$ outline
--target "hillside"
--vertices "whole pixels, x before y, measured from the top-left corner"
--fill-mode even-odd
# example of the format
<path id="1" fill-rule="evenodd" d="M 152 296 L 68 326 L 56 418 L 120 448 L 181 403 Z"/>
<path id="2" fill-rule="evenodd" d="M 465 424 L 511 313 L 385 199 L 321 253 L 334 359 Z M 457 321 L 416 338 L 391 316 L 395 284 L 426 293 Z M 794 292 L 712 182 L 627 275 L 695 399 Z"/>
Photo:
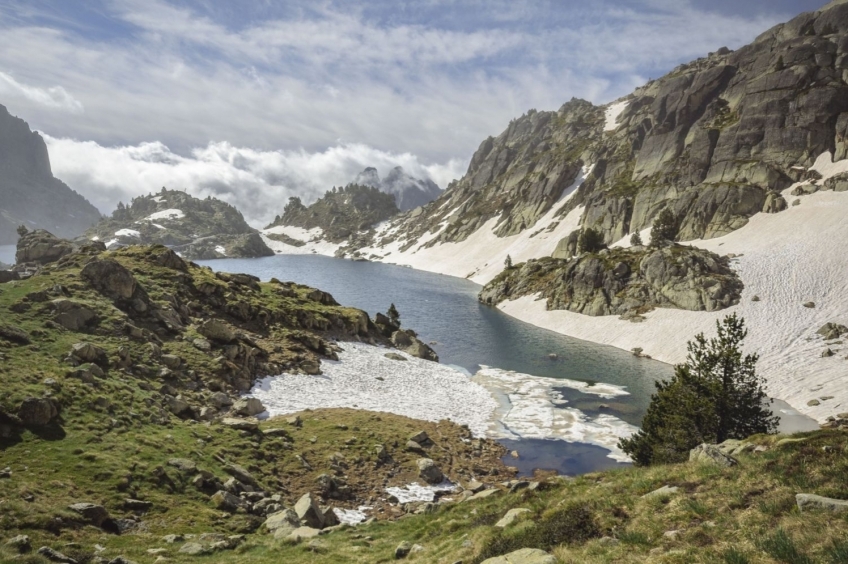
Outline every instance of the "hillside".
<path id="1" fill-rule="evenodd" d="M 397 215 L 399 211 L 393 195 L 385 193 L 374 187 L 355 184 L 350 184 L 344 187 L 331 189 L 321 198 L 307 207 L 296 197 L 290 198 L 282 215 L 278 215 L 263 231 L 264 236 L 271 241 L 270 245 L 279 252 L 295 252 L 298 247 L 304 247 L 307 242 L 317 239 L 324 241 L 331 247 L 349 239 L 361 232 L 367 232 L 377 224 Z"/>
<path id="2" fill-rule="evenodd" d="M 820 421 L 848 406 L 843 346 L 816 333 L 827 323 L 848 324 L 848 298 L 835 291 L 848 276 L 848 265 L 826 249 L 848 240 L 848 227 L 842 219 L 848 211 L 848 149 L 845 130 L 848 118 L 848 3 L 832 2 L 819 11 L 803 14 L 760 35 L 754 42 L 735 51 L 723 48 L 674 70 L 604 107 L 574 99 L 555 111 L 531 111 L 512 121 L 500 135 L 484 140 L 472 157 L 467 173 L 435 201 L 384 223 L 373 234 L 359 233 L 346 242 L 330 246 L 318 237 L 299 251 L 358 256 L 469 279 L 484 286 L 501 275 L 507 256 L 516 265 L 549 257 L 564 261 L 574 257 L 579 230 L 591 228 L 601 233 L 604 245 L 626 249 L 634 232 L 648 244 L 652 223 L 665 208 L 674 214 L 678 241 L 726 258 L 743 285 L 738 303 L 718 312 L 660 308 L 639 316 L 639 326 L 617 316 L 588 316 L 540 297 L 549 297 L 557 287 L 541 288 L 534 295 L 515 295 L 497 305 L 502 311 L 528 322 L 575 337 L 626 349 L 641 348 L 654 358 L 673 364 L 685 360 L 687 339 L 699 332 L 709 332 L 719 316 L 734 312 L 746 318 L 751 334 L 748 346 L 760 355 L 759 369 L 768 379 L 770 393 Z"/>
<path id="3" fill-rule="evenodd" d="M 121 202 L 110 218 L 105 218 L 85 233 L 85 239 L 102 241 L 109 248 L 138 244 L 161 244 L 171 248 L 187 259 L 196 260 L 223 258 L 250 258 L 273 255 L 256 230 L 250 227 L 236 208 L 222 201 L 209 197 L 203 201 L 183 192 L 163 188 L 159 193 L 135 198 L 126 207 Z"/>
<path id="4" fill-rule="evenodd" d="M 406 173 L 401 166 L 397 166 L 391 170 L 385 178 L 380 178 L 378 171 L 374 167 L 369 167 L 355 177 L 354 184 L 369 186 L 376 188 L 386 193 L 394 195 L 396 204 L 400 211 L 408 211 L 427 204 L 440 196 L 443 192 L 432 180 L 416 178 Z"/>
<path id="5" fill-rule="evenodd" d="M 45 142 L 39 134 L 30 130 L 29 125 L 22 119 L 12 116 L 4 106 L 0 106 L 0 245 L 13 244 L 19 239 L 15 229 L 21 224 L 30 229 L 47 229 L 63 237 L 73 237 L 82 233 L 101 218 L 100 212 L 82 196 L 53 176 Z"/>

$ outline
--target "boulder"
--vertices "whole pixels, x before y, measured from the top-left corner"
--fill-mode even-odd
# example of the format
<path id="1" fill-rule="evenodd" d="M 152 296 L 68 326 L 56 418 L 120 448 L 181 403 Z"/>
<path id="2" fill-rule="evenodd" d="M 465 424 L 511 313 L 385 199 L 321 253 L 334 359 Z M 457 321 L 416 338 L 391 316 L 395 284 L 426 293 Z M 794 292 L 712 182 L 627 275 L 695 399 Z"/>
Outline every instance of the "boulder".
<path id="1" fill-rule="evenodd" d="M 422 341 L 410 331 L 406 330 L 399 330 L 392 333 L 391 338 L 392 343 L 400 350 L 415 357 L 436 362 L 438 362 L 438 356 L 433 349 Z"/>
<path id="2" fill-rule="evenodd" d="M 822 336 L 827 341 L 837 339 L 848 333 L 848 327 L 834 322 L 828 322 L 815 333 Z"/>
<path id="3" fill-rule="evenodd" d="M 322 529 L 324 526 L 324 516 L 318 504 L 317 498 L 311 493 L 307 493 L 302 496 L 294 506 L 294 510 L 300 522 L 305 525 L 317 529 Z"/>
<path id="4" fill-rule="evenodd" d="M 220 490 L 211 496 L 211 500 L 217 509 L 229 512 L 237 512 L 239 509 L 248 510 L 250 505 L 242 499 L 226 491 Z"/>
<path id="5" fill-rule="evenodd" d="M 512 525 L 523 515 L 531 513 L 530 509 L 522 508 L 513 508 L 506 513 L 503 518 L 498 521 L 494 526 L 501 528 L 506 528 Z"/>
<path id="6" fill-rule="evenodd" d="M 259 486 L 256 480 L 248 470 L 239 465 L 230 463 L 230 464 L 225 465 L 224 470 L 233 477 L 243 483 L 253 486 Z"/>
<path id="7" fill-rule="evenodd" d="M 819 510 L 838 513 L 848 512 L 848 500 L 842 500 L 824 497 L 812 494 L 801 493 L 796 495 L 796 502 L 797 506 L 800 511 L 815 510 Z"/>
<path id="8" fill-rule="evenodd" d="M 195 462 L 191 460 L 182 458 L 173 458 L 168 460 L 167 464 L 177 469 L 181 472 L 189 473 L 193 473 L 197 471 L 197 466 Z"/>
<path id="9" fill-rule="evenodd" d="M 38 427 L 48 425 L 58 417 L 59 413 L 58 404 L 57 400 L 50 398 L 31 398 L 24 399 L 18 408 L 17 415 L 24 425 Z"/>
<path id="10" fill-rule="evenodd" d="M 0 284 L 18 280 L 21 278 L 18 272 L 2 269 L 0 269 Z"/>
<path id="11" fill-rule="evenodd" d="M 42 265 L 54 262 L 73 252 L 73 246 L 69 241 L 61 239 L 42 229 L 38 229 L 27 233 L 20 238 L 17 243 L 16 256 L 17 264 L 34 263 Z"/>
<path id="12" fill-rule="evenodd" d="M 286 534 L 301 526 L 300 520 L 295 512 L 291 509 L 285 509 L 267 517 L 264 523 L 264 525 L 268 532 L 273 534 L 280 530 L 287 530 Z"/>
<path id="13" fill-rule="evenodd" d="M 165 354 L 160 357 L 161 362 L 168 368 L 174 370 L 178 370 L 182 363 L 180 356 L 170 354 Z"/>
<path id="14" fill-rule="evenodd" d="M 27 345 L 31 343 L 28 333 L 19 327 L 9 324 L 2 323 L 4 324 L 0 324 L 0 339 L 13 343 L 21 345 Z"/>
<path id="15" fill-rule="evenodd" d="M 5 544 L 12 549 L 20 554 L 29 553 L 32 549 L 30 538 L 26 535 L 18 535 L 8 540 Z"/>
<path id="16" fill-rule="evenodd" d="M 67 556 L 64 554 L 46 546 L 43 546 L 38 549 L 37 553 L 50 561 L 61 564 L 78 564 L 77 560 Z"/>
<path id="17" fill-rule="evenodd" d="M 220 421 L 223 425 L 237 430 L 248 431 L 257 431 L 259 427 L 257 420 L 251 420 L 235 418 L 224 418 Z"/>
<path id="18" fill-rule="evenodd" d="M 395 559 L 402 559 L 409 555 L 412 549 L 412 544 L 407 541 L 403 541 L 396 547 L 394 555 Z"/>
<path id="19" fill-rule="evenodd" d="M 73 345 L 70 353 L 73 358 L 85 363 L 94 363 L 102 366 L 103 365 L 108 364 L 108 358 L 105 350 L 93 344 L 85 342 L 81 342 Z"/>
<path id="20" fill-rule="evenodd" d="M 438 468 L 433 460 L 428 458 L 422 458 L 417 461 L 417 465 L 419 470 L 419 477 L 426 482 L 433 485 L 442 483 L 445 479 L 445 477 L 441 470 Z"/>
<path id="21" fill-rule="evenodd" d="M 553 556 L 539 549 L 525 548 L 505 555 L 487 559 L 482 562 L 482 564 L 557 564 L 558 560 Z"/>
<path id="22" fill-rule="evenodd" d="M 251 417 L 263 413 L 266 409 L 259 399 L 249 397 L 237 399 L 232 405 L 231 412 L 237 415 Z"/>
<path id="23" fill-rule="evenodd" d="M 236 338 L 235 332 L 230 327 L 218 320 L 211 319 L 205 321 L 198 326 L 197 330 L 200 334 L 208 339 L 219 343 L 226 344 L 233 342 Z"/>
<path id="24" fill-rule="evenodd" d="M 87 281 L 100 293 L 114 300 L 131 300 L 135 295 L 137 288 L 137 283 L 131 272 L 115 260 L 95 258 L 88 262 L 80 272 L 80 276 Z"/>
<path id="25" fill-rule="evenodd" d="M 193 556 L 199 556 L 212 553 L 212 549 L 202 544 L 194 542 L 188 542 L 181 547 L 178 552 L 182 554 L 185 554 Z"/>
<path id="26" fill-rule="evenodd" d="M 678 492 L 679 488 L 675 486 L 670 486 L 666 485 L 656 490 L 650 492 L 642 496 L 643 498 L 666 497 L 673 494 Z"/>
<path id="27" fill-rule="evenodd" d="M 84 305 L 69 299 L 58 299 L 52 301 L 53 310 L 54 314 L 52 320 L 70 331 L 79 331 L 97 322 L 97 314 L 92 310 Z"/>
<path id="28" fill-rule="evenodd" d="M 68 509 L 82 516 L 86 523 L 99 528 L 103 526 L 107 521 L 111 519 L 109 512 L 103 506 L 90 503 L 83 503 L 71 504 Z"/>
<path id="29" fill-rule="evenodd" d="M 737 460 L 721 451 L 717 445 L 701 444 L 690 451 L 689 461 L 693 462 L 710 464 L 726 468 L 734 466 L 739 463 Z"/>
<path id="30" fill-rule="evenodd" d="M 315 538 L 321 534 L 321 530 L 316 528 L 306 526 L 302 526 L 297 528 L 287 535 L 287 539 L 293 541 L 297 542 L 308 539 Z"/>
<path id="31" fill-rule="evenodd" d="M 209 399 L 209 403 L 213 406 L 218 409 L 225 407 L 231 406 L 233 403 L 232 399 L 226 393 L 222 392 L 215 392 Z"/>

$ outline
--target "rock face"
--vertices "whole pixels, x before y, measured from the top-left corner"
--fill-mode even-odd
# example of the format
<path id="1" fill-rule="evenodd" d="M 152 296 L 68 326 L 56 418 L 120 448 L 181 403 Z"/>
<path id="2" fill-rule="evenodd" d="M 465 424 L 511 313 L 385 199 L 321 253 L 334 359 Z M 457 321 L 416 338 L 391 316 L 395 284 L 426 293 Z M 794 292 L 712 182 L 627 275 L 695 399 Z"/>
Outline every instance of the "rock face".
<path id="1" fill-rule="evenodd" d="M 558 560 L 553 556 L 539 549 L 534 549 L 526 548 L 505 555 L 487 559 L 482 562 L 482 564 L 557 564 Z"/>
<path id="2" fill-rule="evenodd" d="M 745 225 L 751 216 L 760 212 L 779 213 L 786 205 L 778 193 L 803 178 L 817 157 L 830 150 L 836 160 L 848 158 L 848 4 L 833 1 L 817 12 L 805 13 L 760 35 L 754 42 L 735 51 L 724 49 L 674 69 L 670 74 L 641 86 L 621 101 L 619 116 L 608 124 L 606 112 L 613 109 L 574 99 L 552 112 L 531 111 L 512 121 L 502 134 L 482 141 L 463 178 L 450 185 L 442 196 L 427 206 L 407 213 L 393 225 L 393 235 L 382 238 L 381 246 L 395 241 L 411 247 L 427 233 L 438 233 L 426 246 L 464 240 L 490 220 L 497 219 L 493 232 L 501 238 L 529 229 L 559 202 L 566 190 L 580 179 L 571 198 L 554 211 L 560 218 L 581 206 L 581 226 L 599 230 L 607 244 L 648 227 L 665 207 L 673 211 L 679 223 L 678 241 L 719 237 Z M 827 182 L 827 189 L 848 190 L 848 175 Z M 592 167 L 583 181 L 582 167 Z"/>
<path id="3" fill-rule="evenodd" d="M 25 233 L 17 242 L 16 259 L 17 264 L 32 263 L 42 265 L 54 262 L 66 255 L 70 254 L 74 250 L 73 246 L 70 242 L 55 236 L 51 233 L 42 229 Z"/>
<path id="4" fill-rule="evenodd" d="M 356 177 L 354 184 L 369 186 L 376 188 L 385 193 L 394 195 L 396 204 L 400 211 L 408 211 L 427 204 L 440 196 L 443 191 L 432 180 L 415 178 L 405 172 L 402 167 L 398 166 L 391 170 L 385 178 L 381 179 L 377 170 L 372 167 L 368 167 Z"/>
<path id="5" fill-rule="evenodd" d="M 848 501 L 824 497 L 812 494 L 802 494 L 796 494 L 796 503 L 800 511 L 819 510 L 829 511 L 835 513 L 839 513 L 848 512 Z"/>
<path id="6" fill-rule="evenodd" d="M 32 131 L 26 122 L 11 115 L 4 106 L 0 106 L 0 244 L 14 244 L 18 238 L 16 230 L 19 225 L 24 225 L 31 229 L 45 229 L 61 237 L 72 237 L 77 236 L 99 220 L 101 216 L 98 210 L 83 197 L 53 176 L 46 144 L 40 135 Z"/>
<path id="7" fill-rule="evenodd" d="M 127 206 L 120 204 L 110 218 L 105 218 L 85 233 L 85 239 L 103 241 L 109 249 L 136 244 L 163 244 L 191 260 L 199 260 L 229 257 L 252 258 L 273 255 L 257 231 L 248 225 L 239 211 L 231 205 L 213 198 L 201 200 L 182 192 L 163 188 L 159 193 L 136 198 Z"/>
<path id="8" fill-rule="evenodd" d="M 730 268 L 727 260 L 705 250 L 674 245 L 654 250 L 635 250 L 621 249 L 605 250 L 598 254 L 587 253 L 570 260 L 563 260 L 550 258 L 533 260 L 505 271 L 482 289 L 478 297 L 481 302 L 494 305 L 502 301 L 539 293 L 548 300 L 548 310 L 566 310 L 593 316 L 612 315 L 635 317 L 655 307 L 675 308 L 696 311 L 717 311 L 738 303 L 744 284 Z"/>
<path id="9" fill-rule="evenodd" d="M 357 232 L 370 229 L 375 224 L 395 216 L 399 211 L 392 195 L 382 192 L 376 188 L 354 184 L 350 184 L 345 187 L 328 191 L 323 197 L 308 207 L 304 206 L 300 199 L 295 197 L 289 199 L 282 216 L 278 216 L 266 229 L 278 226 L 290 226 L 308 229 L 321 228 L 326 240 L 337 243 L 346 239 Z M 293 243 L 285 240 L 282 242 Z"/>
<path id="10" fill-rule="evenodd" d="M 734 466 L 738 464 L 737 460 L 729 455 L 724 453 L 721 448 L 715 445 L 702 444 L 691 450 L 689 460 L 691 462 L 704 463 L 726 468 Z"/>

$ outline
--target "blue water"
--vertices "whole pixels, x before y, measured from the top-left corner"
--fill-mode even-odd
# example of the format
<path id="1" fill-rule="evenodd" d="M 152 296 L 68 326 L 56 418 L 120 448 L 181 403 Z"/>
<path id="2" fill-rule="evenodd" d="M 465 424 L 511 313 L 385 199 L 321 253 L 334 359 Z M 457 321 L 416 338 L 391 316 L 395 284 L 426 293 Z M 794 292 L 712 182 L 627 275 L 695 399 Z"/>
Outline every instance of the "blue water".
<path id="1" fill-rule="evenodd" d="M 424 341 L 432 343 L 442 363 L 460 366 L 473 373 L 484 365 L 545 377 L 609 383 L 626 386 L 630 395 L 607 400 L 566 388 L 561 389 L 569 404 L 591 415 L 604 412 L 638 426 L 649 401 L 655 379 L 669 377 L 672 369 L 663 363 L 634 357 L 625 351 L 560 335 L 514 319 L 493 308 L 479 304 L 476 298 L 480 286 L 466 280 L 381 263 L 355 262 L 314 255 L 279 255 L 257 259 L 221 259 L 202 263 L 216 270 L 254 274 L 264 280 L 274 277 L 320 288 L 331 293 L 340 303 L 365 310 L 371 315 L 386 311 L 392 302 L 399 309 L 403 326 L 415 329 Z M 557 441 L 522 441 L 508 443 L 523 454 L 519 460 L 507 459 L 508 464 L 519 467 L 523 472 L 532 472 L 535 460 L 545 468 L 571 474 L 597 470 L 616 465 L 601 447 Z M 557 360 L 550 360 L 549 354 L 557 354 Z"/>
<path id="2" fill-rule="evenodd" d="M 10 265 L 15 264 L 15 259 L 16 245 L 0 245 L 0 263 L 4 263 Z"/>

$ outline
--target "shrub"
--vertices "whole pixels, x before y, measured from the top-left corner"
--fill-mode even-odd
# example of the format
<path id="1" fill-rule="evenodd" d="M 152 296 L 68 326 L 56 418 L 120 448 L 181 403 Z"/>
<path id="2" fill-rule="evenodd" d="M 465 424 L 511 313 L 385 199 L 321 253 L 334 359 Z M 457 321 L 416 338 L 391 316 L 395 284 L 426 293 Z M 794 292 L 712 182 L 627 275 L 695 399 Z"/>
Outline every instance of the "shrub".
<path id="1" fill-rule="evenodd" d="M 659 215 L 653 223 L 651 231 L 651 247 L 657 247 L 667 241 L 674 241 L 677 236 L 679 227 L 677 219 L 671 209 L 665 208 Z"/>
<path id="2" fill-rule="evenodd" d="M 633 246 L 642 246 L 643 242 L 639 231 L 635 231 L 631 236 L 630 241 L 630 245 Z"/>
<path id="3" fill-rule="evenodd" d="M 603 235 L 598 231 L 592 228 L 586 228 L 581 231 L 578 240 L 578 253 L 590 253 L 602 250 L 605 246 L 603 239 Z"/>

